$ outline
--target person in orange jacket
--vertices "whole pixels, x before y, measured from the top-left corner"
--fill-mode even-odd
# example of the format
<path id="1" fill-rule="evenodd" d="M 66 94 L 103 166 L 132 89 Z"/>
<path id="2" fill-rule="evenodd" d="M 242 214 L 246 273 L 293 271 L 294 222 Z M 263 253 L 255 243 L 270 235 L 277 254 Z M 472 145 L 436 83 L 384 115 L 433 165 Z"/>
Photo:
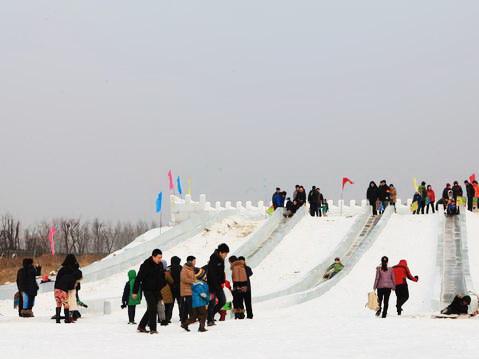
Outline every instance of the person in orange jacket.
<path id="1" fill-rule="evenodd" d="M 397 297 L 397 302 L 396 306 L 398 315 L 401 315 L 402 311 L 403 311 L 402 307 L 409 298 L 409 292 L 408 288 L 407 279 L 416 282 L 419 280 L 419 276 L 412 276 L 410 271 L 406 260 L 402 259 L 397 265 L 393 267 L 396 288 L 395 292 Z"/>
<path id="2" fill-rule="evenodd" d="M 475 191 L 476 204 L 476 208 L 479 209 L 479 186 L 478 181 L 474 180 L 472 183 L 473 187 Z"/>

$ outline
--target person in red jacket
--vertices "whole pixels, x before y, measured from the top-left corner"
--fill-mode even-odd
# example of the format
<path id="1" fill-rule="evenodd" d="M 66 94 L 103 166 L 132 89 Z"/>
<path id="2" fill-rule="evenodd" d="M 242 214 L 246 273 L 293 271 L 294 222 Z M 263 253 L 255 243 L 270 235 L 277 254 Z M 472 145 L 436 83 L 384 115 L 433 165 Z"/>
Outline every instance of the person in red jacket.
<path id="1" fill-rule="evenodd" d="M 397 265 L 393 267 L 396 289 L 397 302 L 396 306 L 398 315 L 402 315 L 401 314 L 403 310 L 402 307 L 409 298 L 409 292 L 408 288 L 407 279 L 416 282 L 419 280 L 419 276 L 412 276 L 407 264 L 406 260 L 402 259 Z"/>
<path id="2" fill-rule="evenodd" d="M 426 192 L 427 196 L 426 204 L 427 202 L 426 213 L 427 215 L 429 212 L 429 207 L 433 208 L 432 209 L 432 212 L 434 215 L 435 211 L 435 193 L 431 185 L 429 185 L 428 184 Z"/>

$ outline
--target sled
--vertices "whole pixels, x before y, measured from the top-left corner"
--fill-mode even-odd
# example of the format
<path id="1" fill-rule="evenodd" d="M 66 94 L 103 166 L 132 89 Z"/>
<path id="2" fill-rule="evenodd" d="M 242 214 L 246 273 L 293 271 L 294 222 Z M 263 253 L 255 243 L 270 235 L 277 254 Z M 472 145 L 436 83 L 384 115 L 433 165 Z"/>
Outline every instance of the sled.
<path id="1" fill-rule="evenodd" d="M 433 314 L 432 317 L 434 319 L 468 319 L 473 317 L 473 315 L 468 315 L 470 314 L 465 315 L 461 315 L 453 314 L 450 315 L 446 314 Z"/>
<path id="2" fill-rule="evenodd" d="M 273 207 L 268 207 L 270 208 L 266 209 L 266 214 L 270 215 L 271 216 L 274 212 L 275 211 Z"/>
<path id="3" fill-rule="evenodd" d="M 410 209 L 411 210 L 409 211 L 414 212 L 418 210 L 419 204 L 417 201 L 415 201 L 411 204 Z"/>
<path id="4" fill-rule="evenodd" d="M 456 202 L 457 206 L 466 206 L 466 198 L 462 196 L 458 196 Z"/>

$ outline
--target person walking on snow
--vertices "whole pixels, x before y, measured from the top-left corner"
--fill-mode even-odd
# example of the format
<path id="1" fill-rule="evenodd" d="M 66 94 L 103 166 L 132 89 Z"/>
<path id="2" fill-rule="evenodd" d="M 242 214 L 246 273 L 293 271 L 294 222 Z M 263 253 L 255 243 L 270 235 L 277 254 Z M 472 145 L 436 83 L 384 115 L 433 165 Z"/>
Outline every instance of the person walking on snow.
<path id="1" fill-rule="evenodd" d="M 232 292 L 233 294 L 233 305 L 234 309 L 235 319 L 245 319 L 245 297 L 248 290 L 248 277 L 246 269 L 246 265 L 244 260 L 240 260 L 235 256 L 231 256 L 229 260 L 231 267 L 233 286 Z"/>
<path id="2" fill-rule="evenodd" d="M 17 285 L 19 293 L 22 298 L 21 302 L 22 306 L 20 310 L 20 317 L 32 317 L 34 316 L 32 311 L 39 287 L 36 280 L 36 270 L 33 264 L 33 259 L 29 258 L 23 259 L 22 268 L 19 269 L 17 273 Z"/>
<path id="3" fill-rule="evenodd" d="M 128 324 L 136 324 L 135 320 L 136 306 L 141 303 L 141 288 L 140 288 L 138 297 L 133 300 L 132 296 L 134 284 L 137 276 L 135 270 L 129 270 L 128 273 L 128 280 L 125 285 L 122 298 L 122 304 L 121 308 L 124 309 L 126 306 L 128 309 L 128 316 L 129 320 Z"/>
<path id="4" fill-rule="evenodd" d="M 57 272 L 54 288 L 54 296 L 56 304 L 56 323 L 60 323 L 61 308 L 64 307 L 65 323 L 72 323 L 72 320 L 70 316 L 71 303 L 69 301 L 69 297 L 68 293 L 74 289 L 77 283 L 82 277 L 82 273 L 79 269 L 79 265 L 76 257 L 72 254 L 68 254 L 62 264 L 61 269 Z"/>
<path id="5" fill-rule="evenodd" d="M 247 319 L 253 319 L 252 300 L 251 283 L 250 279 L 252 275 L 253 277 L 253 272 L 251 268 L 246 263 L 245 257 L 241 256 L 237 258 L 239 259 L 237 260 L 243 261 L 245 262 L 245 266 L 247 275 L 248 290 L 245 295 L 245 304 L 247 316 Z"/>
<path id="6" fill-rule="evenodd" d="M 406 260 L 402 259 L 397 265 L 393 267 L 394 276 L 395 280 L 395 291 L 397 299 L 396 307 L 398 315 L 402 315 L 401 314 L 403 310 L 402 307 L 406 302 L 409 298 L 409 292 L 408 288 L 407 279 L 408 279 L 416 283 L 419 279 L 418 275 L 412 276 L 410 271 Z"/>
<path id="7" fill-rule="evenodd" d="M 366 196 L 369 203 L 372 207 L 372 215 L 375 216 L 378 214 L 377 211 L 378 192 L 378 188 L 375 182 L 371 181 L 367 190 L 367 192 Z"/>
<path id="8" fill-rule="evenodd" d="M 388 267 L 388 260 L 389 260 L 387 256 L 383 256 L 381 259 L 381 266 L 376 267 L 376 274 L 373 288 L 377 291 L 379 305 L 379 309 L 376 313 L 376 316 L 380 317 L 382 312 L 382 318 L 386 318 L 388 309 L 389 301 L 391 290 L 395 290 L 395 279 L 394 272 L 392 268 Z"/>
<path id="9" fill-rule="evenodd" d="M 149 325 L 149 334 L 157 334 L 157 325 L 158 303 L 161 298 L 161 289 L 166 285 L 163 265 L 162 262 L 162 251 L 159 249 L 153 249 L 151 257 L 147 258 L 141 265 L 133 287 L 132 298 L 137 300 L 141 285 L 141 287 L 147 304 L 147 309 L 140 322 L 137 329 L 141 333 L 148 333 L 145 326 Z"/>
<path id="10" fill-rule="evenodd" d="M 187 263 L 183 266 L 180 277 L 180 293 L 182 298 L 182 302 L 183 312 L 181 316 L 181 327 L 187 331 L 188 331 L 188 321 L 192 316 L 192 286 L 195 281 L 195 274 L 196 258 L 193 256 L 187 256 Z"/>
<path id="11" fill-rule="evenodd" d="M 225 260 L 229 252 L 229 248 L 227 244 L 223 243 L 222 242 L 210 257 L 207 267 L 207 282 L 210 293 L 210 301 L 208 307 L 208 326 L 215 326 L 214 318 L 215 314 L 219 312 L 222 309 L 226 302 L 225 295 L 222 286 L 226 279 L 225 272 Z"/>

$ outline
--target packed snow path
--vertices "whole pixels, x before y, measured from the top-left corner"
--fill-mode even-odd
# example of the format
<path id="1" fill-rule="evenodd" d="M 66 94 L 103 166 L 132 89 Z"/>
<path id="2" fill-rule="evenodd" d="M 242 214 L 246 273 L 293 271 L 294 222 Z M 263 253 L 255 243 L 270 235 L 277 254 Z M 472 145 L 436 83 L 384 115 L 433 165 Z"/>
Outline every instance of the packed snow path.
<path id="1" fill-rule="evenodd" d="M 456 294 L 464 294 L 473 289 L 467 283 L 470 276 L 466 235 L 466 215 L 457 215 L 459 216 L 446 217 L 444 221 L 444 231 L 438 243 L 438 259 L 442 272 L 441 297 L 440 295 L 441 307 L 447 306 L 453 299 Z"/>

